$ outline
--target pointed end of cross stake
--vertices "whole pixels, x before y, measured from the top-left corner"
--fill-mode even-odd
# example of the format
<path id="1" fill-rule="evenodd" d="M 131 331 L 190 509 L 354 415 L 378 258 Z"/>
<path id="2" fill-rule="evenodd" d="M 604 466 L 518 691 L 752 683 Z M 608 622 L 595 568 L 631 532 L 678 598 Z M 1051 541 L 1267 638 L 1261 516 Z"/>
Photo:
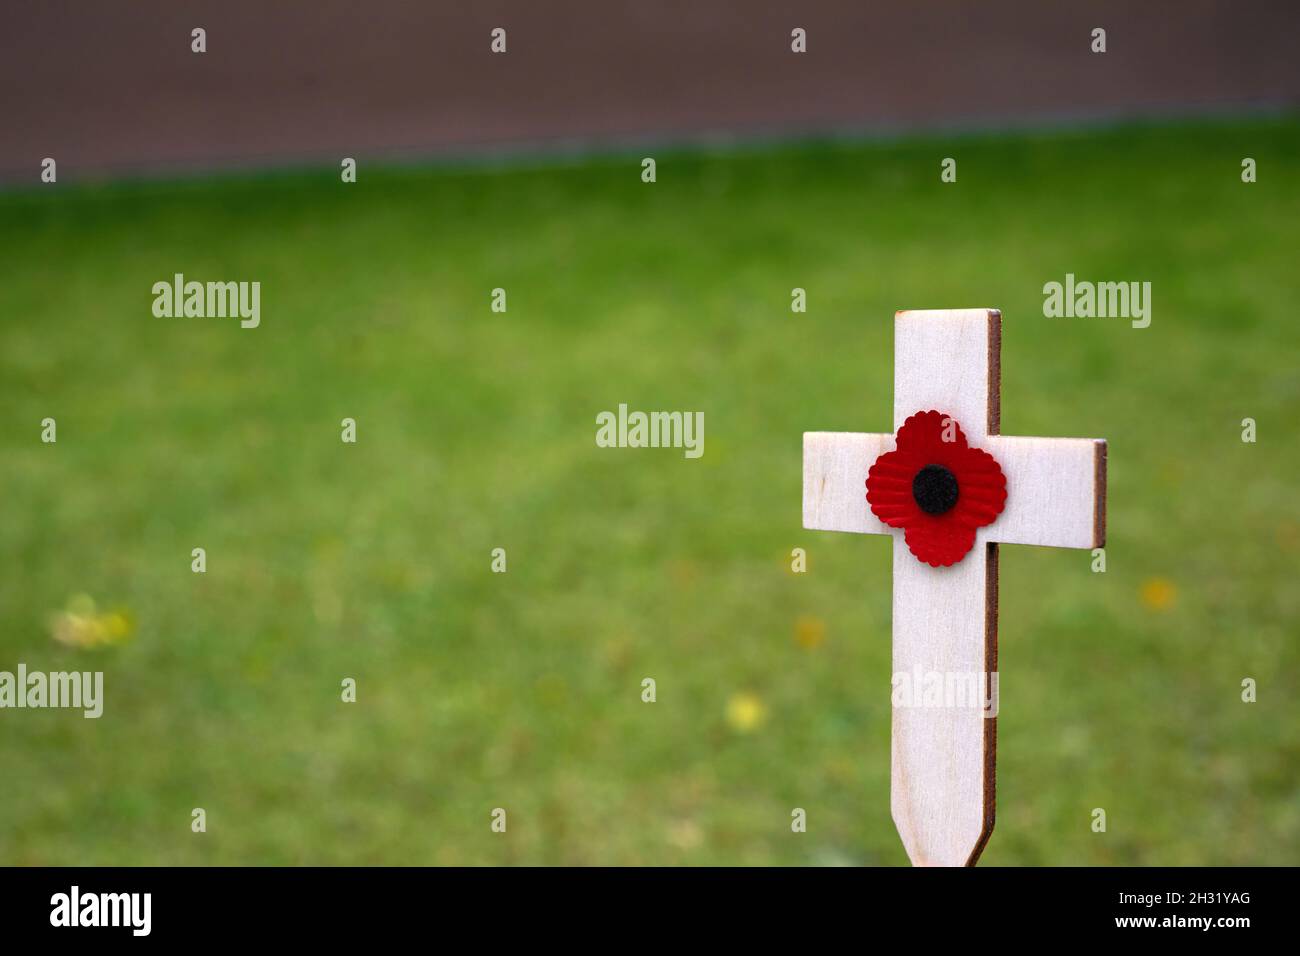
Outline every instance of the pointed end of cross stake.
<path id="1" fill-rule="evenodd" d="M 983 675 L 983 680 L 942 706 L 924 706 L 946 702 L 899 698 L 892 709 L 890 813 L 910 861 L 917 866 L 971 866 L 978 860 L 994 829 L 996 779 L 997 669 L 997 545 L 988 544 L 982 561 L 970 559 L 942 574 L 922 567 L 895 542 L 893 668 L 898 688 L 919 685 L 928 687 L 928 675 Z M 968 613 L 935 610 L 940 607 L 966 607 Z M 953 604 L 954 593 L 965 598 L 964 605 Z"/>
<path id="2" fill-rule="evenodd" d="M 965 826 L 959 825 L 951 829 L 917 826 L 914 820 L 900 817 L 896 810 L 893 817 L 897 831 L 913 866 L 964 867 L 976 864 L 992 833 L 994 822 L 992 808 L 984 819 L 981 807 L 981 819 L 970 818 Z"/>
<path id="3" fill-rule="evenodd" d="M 913 866 L 975 866 L 992 833 L 995 821 L 996 759 L 996 717 L 983 717 L 984 711 L 970 708 L 933 708 L 895 707 L 893 713 L 890 814 Z M 983 672 L 996 674 L 996 645 L 982 663 Z M 896 671 L 907 669 L 898 662 L 899 632 L 895 630 Z M 993 602 L 991 614 L 997 614 Z"/>

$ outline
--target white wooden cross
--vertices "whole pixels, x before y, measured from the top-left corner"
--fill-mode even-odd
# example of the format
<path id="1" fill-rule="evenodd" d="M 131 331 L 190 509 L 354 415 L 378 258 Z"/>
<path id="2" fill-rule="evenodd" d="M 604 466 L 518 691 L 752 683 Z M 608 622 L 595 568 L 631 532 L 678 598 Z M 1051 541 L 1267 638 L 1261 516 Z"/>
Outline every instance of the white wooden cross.
<path id="1" fill-rule="evenodd" d="M 812 432 L 804 434 L 803 525 L 806 529 L 893 535 L 893 674 L 985 675 L 996 693 L 997 643 L 998 543 L 1098 549 L 1104 545 L 1106 444 L 1103 440 L 1015 437 L 999 435 L 1001 314 L 995 310 L 900 311 L 895 318 L 894 431 L 913 413 L 935 409 L 956 420 L 971 446 L 984 449 L 997 460 L 1006 478 L 1006 505 L 995 521 L 978 529 L 973 549 L 949 567 L 933 567 L 917 559 L 905 544 L 903 530 L 886 525 L 870 511 L 864 483 L 875 459 L 896 447 L 894 434 Z M 974 865 L 994 826 L 996 719 L 977 706 L 901 706 L 895 701 L 892 730 L 891 815 L 913 865 Z"/>

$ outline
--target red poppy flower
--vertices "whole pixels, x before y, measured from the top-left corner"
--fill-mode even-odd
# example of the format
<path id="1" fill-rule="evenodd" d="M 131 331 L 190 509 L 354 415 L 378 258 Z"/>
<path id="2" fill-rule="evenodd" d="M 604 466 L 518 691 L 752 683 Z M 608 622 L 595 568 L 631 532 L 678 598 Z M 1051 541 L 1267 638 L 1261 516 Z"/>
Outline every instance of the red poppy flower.
<path id="1" fill-rule="evenodd" d="M 997 461 L 985 451 L 970 447 L 956 420 L 935 410 L 913 413 L 896 434 L 896 449 L 880 455 L 870 469 L 866 484 L 866 497 L 872 513 L 888 526 L 905 529 L 905 541 L 916 558 L 934 567 L 949 566 L 961 560 L 974 545 L 977 528 L 990 524 L 1002 513 L 1006 499 L 1006 479 Z"/>

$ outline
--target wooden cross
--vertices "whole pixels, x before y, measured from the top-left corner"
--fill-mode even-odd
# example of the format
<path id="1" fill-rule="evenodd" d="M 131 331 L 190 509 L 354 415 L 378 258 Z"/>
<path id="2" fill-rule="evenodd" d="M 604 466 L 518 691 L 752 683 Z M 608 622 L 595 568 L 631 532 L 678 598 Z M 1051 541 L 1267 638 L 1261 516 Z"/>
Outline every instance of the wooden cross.
<path id="1" fill-rule="evenodd" d="M 895 434 L 805 432 L 803 451 L 803 525 L 806 529 L 893 535 L 893 674 L 979 674 L 996 689 L 997 651 L 998 543 L 1097 549 L 1104 545 L 1106 445 L 1102 440 L 1017 437 L 999 435 L 1001 313 L 995 310 L 900 311 L 895 318 L 894 429 L 917 412 L 938 410 L 958 423 L 970 446 L 986 450 L 999 463 L 1006 480 L 1006 504 L 997 518 L 976 532 L 974 547 L 952 566 L 934 567 L 919 560 L 909 549 L 902 530 L 883 523 L 868 505 L 864 483 L 874 462 L 895 447 Z M 900 706 L 895 699 L 892 724 L 891 815 L 913 865 L 974 865 L 994 826 L 996 719 L 977 706 Z"/>

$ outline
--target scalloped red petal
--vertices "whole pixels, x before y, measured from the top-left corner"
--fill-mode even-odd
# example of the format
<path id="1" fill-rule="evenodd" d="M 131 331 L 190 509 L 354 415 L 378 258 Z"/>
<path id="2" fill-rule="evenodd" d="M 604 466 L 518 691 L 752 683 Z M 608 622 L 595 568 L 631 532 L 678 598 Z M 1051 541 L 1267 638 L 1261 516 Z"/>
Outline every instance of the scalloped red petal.
<path id="1" fill-rule="evenodd" d="M 974 545 L 976 529 L 994 522 L 1004 509 L 1007 496 L 1005 476 L 998 463 L 987 451 L 970 447 L 956 420 L 934 409 L 910 415 L 897 432 L 895 449 L 879 456 L 869 470 L 866 482 L 866 497 L 873 514 L 888 526 L 903 529 L 909 550 L 920 560 L 934 567 L 946 567 L 961 561 Z M 939 464 L 949 469 L 958 481 L 959 495 L 955 507 L 941 515 L 926 514 L 917 504 L 912 493 L 912 481 L 918 471 L 927 464 Z"/>

